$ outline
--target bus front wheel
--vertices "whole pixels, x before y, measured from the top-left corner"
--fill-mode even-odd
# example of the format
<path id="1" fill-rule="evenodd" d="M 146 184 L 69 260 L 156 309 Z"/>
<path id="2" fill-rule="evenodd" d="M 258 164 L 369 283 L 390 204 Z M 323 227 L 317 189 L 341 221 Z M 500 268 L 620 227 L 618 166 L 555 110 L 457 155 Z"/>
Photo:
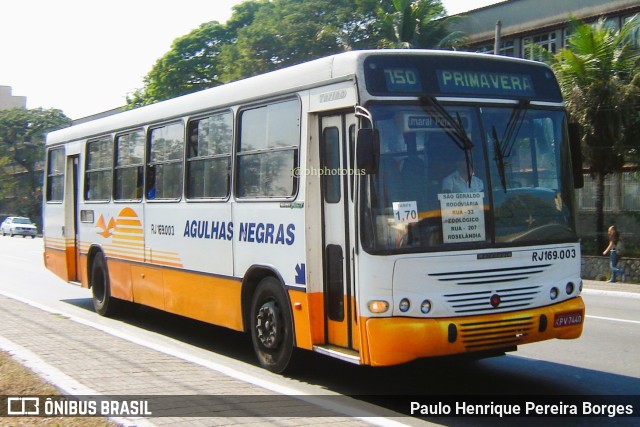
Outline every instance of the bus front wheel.
<path id="1" fill-rule="evenodd" d="M 92 265 L 90 278 L 91 280 L 92 298 L 95 311 L 102 316 L 108 316 L 113 314 L 114 310 L 114 302 L 110 292 L 110 288 L 109 279 L 106 261 L 102 253 L 98 253 L 95 257 Z"/>
<path id="2" fill-rule="evenodd" d="M 293 352 L 293 324 L 289 304 L 283 287 L 278 280 L 272 277 L 267 277 L 260 282 L 252 298 L 251 311 L 251 335 L 254 349 L 261 366 L 272 372 L 281 373 L 287 369 L 292 358 Z"/>

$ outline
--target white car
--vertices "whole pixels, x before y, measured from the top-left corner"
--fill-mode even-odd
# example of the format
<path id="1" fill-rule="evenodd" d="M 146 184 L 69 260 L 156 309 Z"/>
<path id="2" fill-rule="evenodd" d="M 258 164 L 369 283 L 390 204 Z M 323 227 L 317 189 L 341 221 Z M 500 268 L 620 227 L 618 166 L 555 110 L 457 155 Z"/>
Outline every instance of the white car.
<path id="1" fill-rule="evenodd" d="M 30 236 L 35 239 L 37 232 L 37 228 L 34 223 L 32 223 L 30 219 L 25 217 L 7 217 L 0 226 L 0 231 L 4 237 L 8 234 L 12 237 L 15 235 L 22 235 L 23 237 Z"/>

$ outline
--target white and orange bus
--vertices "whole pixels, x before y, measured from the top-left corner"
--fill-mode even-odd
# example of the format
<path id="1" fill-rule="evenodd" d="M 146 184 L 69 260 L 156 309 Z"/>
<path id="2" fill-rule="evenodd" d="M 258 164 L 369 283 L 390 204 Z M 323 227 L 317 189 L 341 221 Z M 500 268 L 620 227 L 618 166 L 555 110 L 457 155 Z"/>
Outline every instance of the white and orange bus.
<path id="1" fill-rule="evenodd" d="M 297 348 L 319 352 L 357 364 L 386 367 L 424 357 L 470 353 L 482 355 L 516 349 L 517 345 L 554 338 L 571 339 L 581 336 L 585 309 L 581 297 L 580 248 L 575 229 L 574 187 L 582 172 L 572 145 L 560 90 L 551 70 L 545 64 L 497 56 L 420 50 L 350 51 L 59 130 L 48 135 L 44 210 L 45 266 L 65 280 L 91 289 L 96 312 L 106 316 L 126 300 L 251 334 L 260 365 L 275 372 L 284 372 Z"/>

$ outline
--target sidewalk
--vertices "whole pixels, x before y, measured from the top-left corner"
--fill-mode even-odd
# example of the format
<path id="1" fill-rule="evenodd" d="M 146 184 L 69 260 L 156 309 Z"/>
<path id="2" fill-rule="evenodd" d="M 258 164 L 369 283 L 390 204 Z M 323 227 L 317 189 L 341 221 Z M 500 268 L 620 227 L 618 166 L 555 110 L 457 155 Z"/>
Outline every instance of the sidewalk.
<path id="1" fill-rule="evenodd" d="M 129 417 L 111 418 L 118 423 L 129 426 L 203 426 L 226 425 L 271 426 L 325 426 L 350 427 L 371 425 L 368 420 L 346 416 L 345 412 L 333 411 L 333 406 L 325 407 L 315 405 L 314 398 L 322 400 L 323 396 L 307 396 L 311 402 L 288 397 L 271 390 L 231 377 L 212 369 L 134 343 L 94 328 L 0 295 L 0 350 L 8 351 L 13 357 L 59 388 L 67 395 L 84 396 L 97 394 L 107 396 L 158 396 L 157 401 L 162 403 L 161 417 L 135 418 Z M 172 413 L 201 415 L 175 417 Z M 205 402 L 198 400 L 198 396 L 210 396 Z M 388 419 L 387 425 L 402 425 Z"/>
<path id="2" fill-rule="evenodd" d="M 144 418 L 115 418 L 114 420 L 128 426 L 163 425 L 195 426 L 228 425 L 269 426 L 297 425 L 350 427 L 371 425 L 372 419 L 345 416 L 345 412 L 334 411 L 332 406 L 315 406 L 313 402 L 284 397 L 275 391 L 230 376 L 205 366 L 140 345 L 92 327 L 0 295 L 0 350 L 8 351 L 15 358 L 69 395 L 140 396 L 162 396 L 162 410 L 159 415 L 170 415 Z M 640 285 L 584 280 L 583 289 L 640 293 Z M 388 419 L 373 420 L 375 425 L 387 425 L 416 424 L 416 419 L 404 418 L 399 422 Z M 204 402 L 196 400 L 196 396 L 209 396 L 215 400 L 204 401 L 205 405 L 220 404 L 222 408 L 207 408 L 206 416 L 196 417 L 183 414 L 202 414 Z M 176 396 L 175 400 L 167 400 L 167 396 Z M 172 410 L 182 416 L 171 416 Z"/>
<path id="3" fill-rule="evenodd" d="M 606 291 L 612 291 L 636 293 L 640 293 L 640 284 L 624 283 L 622 282 L 610 283 L 606 281 L 583 280 L 583 289 L 588 289 Z"/>

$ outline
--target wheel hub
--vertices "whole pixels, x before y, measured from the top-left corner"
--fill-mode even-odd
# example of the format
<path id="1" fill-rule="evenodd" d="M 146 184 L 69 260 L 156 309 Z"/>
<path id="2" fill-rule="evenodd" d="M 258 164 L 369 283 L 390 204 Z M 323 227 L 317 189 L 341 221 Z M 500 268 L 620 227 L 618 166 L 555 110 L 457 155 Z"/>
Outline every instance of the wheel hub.
<path id="1" fill-rule="evenodd" d="M 279 336 L 278 332 L 279 324 L 279 312 L 278 308 L 274 302 L 270 301 L 261 306 L 257 316 L 256 328 L 259 340 L 267 349 L 275 349 L 278 345 Z"/>

